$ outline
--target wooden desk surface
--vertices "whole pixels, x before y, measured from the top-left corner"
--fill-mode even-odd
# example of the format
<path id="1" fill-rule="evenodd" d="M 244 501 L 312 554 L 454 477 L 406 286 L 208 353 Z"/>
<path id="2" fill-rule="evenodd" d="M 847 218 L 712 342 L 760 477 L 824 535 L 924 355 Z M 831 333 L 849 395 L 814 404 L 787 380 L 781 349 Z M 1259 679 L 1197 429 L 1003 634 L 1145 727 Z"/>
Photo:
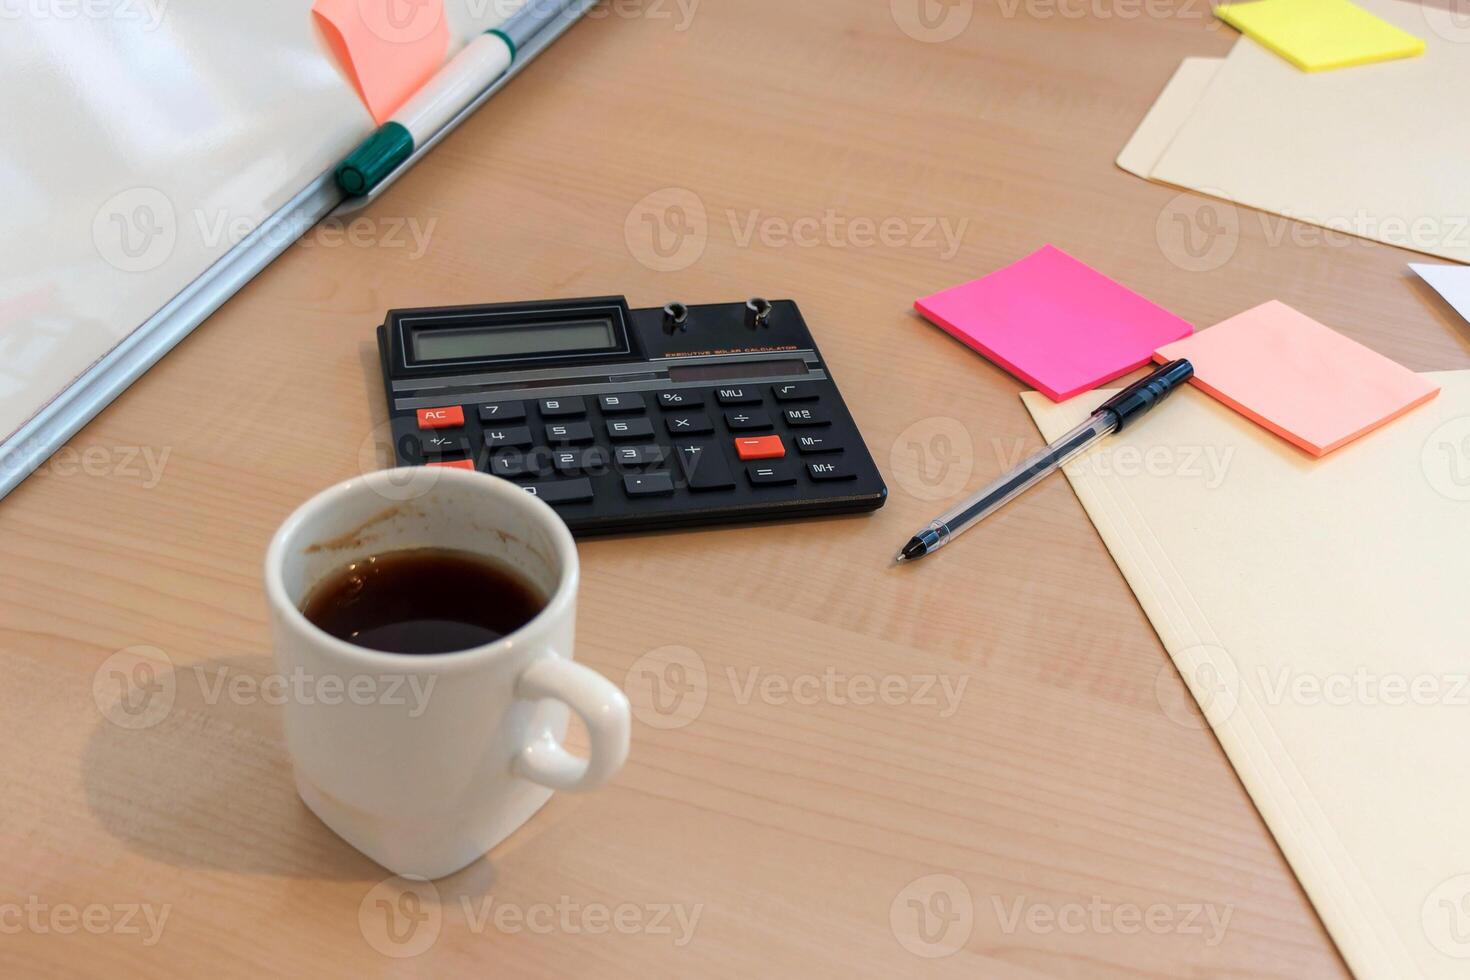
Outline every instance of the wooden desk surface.
<path id="1" fill-rule="evenodd" d="M 580 25 L 372 209 L 354 244 L 315 233 L 280 259 L 0 505 L 0 713 L 7 784 L 0 829 L 0 966 L 7 974 L 145 976 L 185 969 L 213 974 L 723 976 L 1344 976 L 1341 961 L 1065 481 L 1053 480 L 956 547 L 916 569 L 889 564 L 894 547 L 963 486 L 974 486 L 1039 441 L 1010 378 L 909 313 L 915 296 L 985 273 L 1051 241 L 1200 325 L 1276 296 L 1419 370 L 1470 367 L 1466 329 L 1406 275 L 1405 252 L 1357 241 L 1331 248 L 1242 209 L 1235 252 L 1219 269 L 1191 272 L 1169 190 L 1123 174 L 1111 161 L 1183 55 L 1223 55 L 1232 40 L 1197 3 L 1157 9 L 1113 1 L 935 5 L 921 21 L 911 0 L 707 3 L 626 0 Z M 293 794 L 277 708 L 257 685 L 272 671 L 260 579 L 262 551 L 276 524 L 310 493 L 377 463 L 383 409 L 371 332 L 387 307 L 622 293 L 636 306 L 774 296 L 799 300 L 891 486 L 889 505 L 870 518 L 584 542 L 579 658 L 627 686 L 638 713 L 630 764 L 608 790 L 559 798 L 484 862 L 438 883 L 407 946 L 377 903 L 413 913 L 376 867 L 320 826 Z M 130 730 L 104 712 L 116 652 L 154 647 L 172 662 L 173 707 L 157 725 Z"/>

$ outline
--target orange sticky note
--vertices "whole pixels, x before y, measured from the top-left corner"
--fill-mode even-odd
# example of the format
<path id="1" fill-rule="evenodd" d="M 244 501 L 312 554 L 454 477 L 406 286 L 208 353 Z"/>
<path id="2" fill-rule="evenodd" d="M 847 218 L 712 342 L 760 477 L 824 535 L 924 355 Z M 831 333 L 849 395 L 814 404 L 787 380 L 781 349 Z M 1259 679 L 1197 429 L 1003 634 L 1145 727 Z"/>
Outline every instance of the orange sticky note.
<path id="1" fill-rule="evenodd" d="M 1440 387 L 1402 366 L 1280 302 L 1271 301 L 1227 319 L 1209 329 L 1158 349 L 1153 358 L 1160 363 L 1187 357 L 1196 369 L 1191 382 L 1228 406 L 1313 455 L 1321 457 L 1435 397 Z"/>
<path id="2" fill-rule="evenodd" d="M 449 31 L 442 0 L 315 0 L 312 10 L 336 56 L 347 71 L 376 124 L 382 124 L 441 67 L 448 50 Z"/>

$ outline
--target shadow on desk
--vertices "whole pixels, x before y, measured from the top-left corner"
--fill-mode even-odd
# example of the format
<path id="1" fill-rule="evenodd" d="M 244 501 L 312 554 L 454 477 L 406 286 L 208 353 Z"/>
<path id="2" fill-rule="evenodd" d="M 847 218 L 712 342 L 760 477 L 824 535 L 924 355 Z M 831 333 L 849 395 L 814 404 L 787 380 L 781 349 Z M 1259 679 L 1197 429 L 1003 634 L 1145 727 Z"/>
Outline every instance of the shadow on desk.
<path id="1" fill-rule="evenodd" d="M 268 658 L 241 656 L 170 668 L 161 658 L 127 664 L 121 676 L 103 666 L 95 691 L 103 715 L 89 737 L 82 769 L 87 800 L 100 825 L 128 848 L 152 860 L 188 869 L 328 880 L 380 882 L 390 873 L 354 850 L 318 820 L 296 795 L 281 726 L 281 681 Z M 493 886 L 496 871 L 486 858 L 451 877 L 450 894 L 483 895 Z"/>

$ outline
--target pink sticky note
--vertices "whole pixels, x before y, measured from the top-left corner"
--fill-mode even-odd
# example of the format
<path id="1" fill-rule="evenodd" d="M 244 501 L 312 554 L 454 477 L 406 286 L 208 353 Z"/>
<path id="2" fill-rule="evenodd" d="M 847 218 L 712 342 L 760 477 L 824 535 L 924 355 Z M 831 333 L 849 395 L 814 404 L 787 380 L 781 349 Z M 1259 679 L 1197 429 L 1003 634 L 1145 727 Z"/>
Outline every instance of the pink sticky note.
<path id="1" fill-rule="evenodd" d="M 386 122 L 398 108 L 434 74 L 444 61 L 448 46 L 448 27 L 442 0 L 316 0 L 312 8 L 336 57 L 346 70 L 376 123 Z"/>
<path id="2" fill-rule="evenodd" d="M 917 300 L 914 307 L 930 321 L 1058 402 L 1147 365 L 1155 348 L 1191 334 L 1193 326 L 1049 244 L 1021 260 L 984 277 Z"/>
<path id="3" fill-rule="evenodd" d="M 1290 442 L 1319 458 L 1435 397 L 1440 387 L 1402 366 L 1280 302 L 1270 301 L 1230 318 L 1194 336 L 1162 348 L 1153 356 L 1159 362 L 1188 357 L 1196 370 L 1191 382 L 1227 405 Z"/>

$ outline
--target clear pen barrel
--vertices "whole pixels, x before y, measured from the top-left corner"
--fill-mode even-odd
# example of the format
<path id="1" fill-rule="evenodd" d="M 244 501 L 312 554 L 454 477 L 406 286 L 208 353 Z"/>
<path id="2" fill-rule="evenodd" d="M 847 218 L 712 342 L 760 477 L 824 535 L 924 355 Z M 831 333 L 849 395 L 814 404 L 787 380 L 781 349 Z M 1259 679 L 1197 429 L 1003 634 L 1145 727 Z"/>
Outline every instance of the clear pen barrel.
<path id="1" fill-rule="evenodd" d="M 1063 465 L 1098 440 L 1115 430 L 1118 424 L 1117 416 L 1109 411 L 1099 411 L 1047 447 L 1030 457 L 1013 470 L 994 482 L 979 494 L 966 500 L 937 518 L 929 527 L 940 531 L 944 539 L 958 533 L 967 526 L 986 517 Z"/>

